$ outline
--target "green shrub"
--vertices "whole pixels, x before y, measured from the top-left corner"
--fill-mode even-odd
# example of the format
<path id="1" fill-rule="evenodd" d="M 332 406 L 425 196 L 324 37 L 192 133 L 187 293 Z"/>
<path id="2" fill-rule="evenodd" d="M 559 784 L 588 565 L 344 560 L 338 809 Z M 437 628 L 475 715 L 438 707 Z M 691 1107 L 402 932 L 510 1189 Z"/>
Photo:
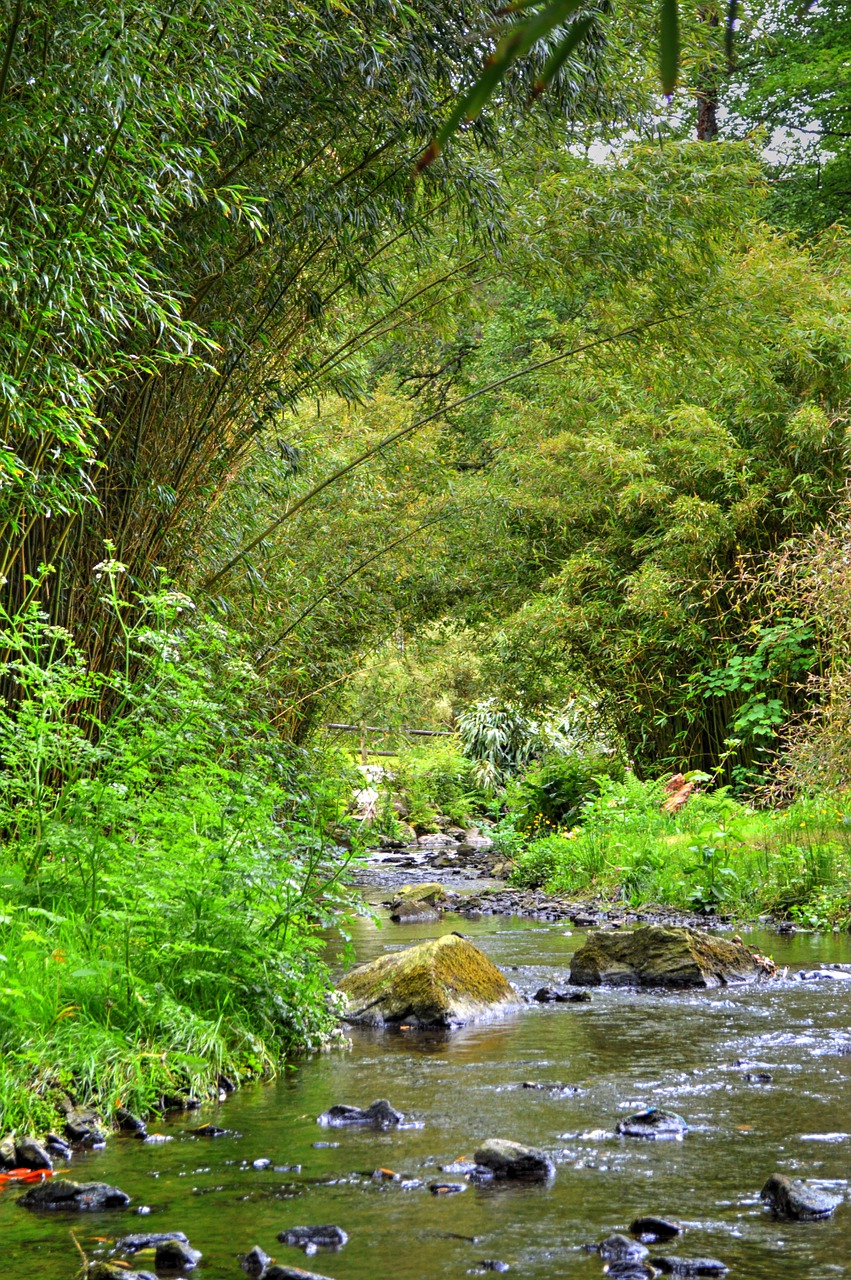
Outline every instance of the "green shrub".
<path id="1" fill-rule="evenodd" d="M 506 787 L 506 803 L 510 811 L 515 812 L 517 828 L 533 834 L 543 834 L 548 829 L 573 826 L 582 818 L 584 802 L 600 792 L 600 779 L 607 778 L 622 782 L 625 776 L 624 764 L 617 756 L 596 752 L 584 754 L 548 754 L 541 762 L 530 767 L 520 780 Z"/>
<path id="2" fill-rule="evenodd" d="M 448 741 L 422 747 L 411 747 L 400 754 L 391 781 L 392 789 L 403 798 L 409 810 L 406 820 L 415 826 L 435 829 L 434 820 L 440 814 L 458 825 L 466 824 L 487 805 L 487 795 L 477 781 L 475 763 L 462 752 L 456 743 Z"/>
<path id="3" fill-rule="evenodd" d="M 207 1091 L 221 1070 L 236 1077 L 273 1070 L 288 1050 L 321 1042 L 333 1029 L 320 929 L 340 901 L 344 864 L 323 833 L 344 811 L 350 785 L 335 761 L 281 750 L 252 709 L 257 677 L 240 656 L 236 637 L 196 616 L 190 602 L 169 591 L 133 605 L 137 622 L 125 630 L 127 661 L 115 676 L 92 678 L 67 634 L 52 628 L 34 605 L 23 618 L 5 618 L 0 641 L 9 656 L 1 674 L 14 677 L 20 693 L 16 707 L 0 706 L 0 750 L 4 770 L 0 817 L 7 839 L 0 864 L 0 1130 L 44 1126 L 59 1089 L 109 1109 L 120 1103 L 144 1113 L 162 1096 Z M 104 607 L 120 607 L 115 588 L 120 566 L 111 566 L 112 586 Z"/>

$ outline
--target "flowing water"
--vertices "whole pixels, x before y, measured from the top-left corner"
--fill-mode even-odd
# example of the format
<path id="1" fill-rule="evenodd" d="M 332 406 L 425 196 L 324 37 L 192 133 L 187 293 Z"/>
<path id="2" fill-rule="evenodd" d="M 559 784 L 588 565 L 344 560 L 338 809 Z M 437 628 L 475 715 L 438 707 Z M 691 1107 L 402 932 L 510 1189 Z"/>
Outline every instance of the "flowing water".
<path id="1" fill-rule="evenodd" d="M 108 1247 L 95 1239 L 141 1230 L 183 1230 L 203 1253 L 198 1280 L 239 1280 L 238 1254 L 258 1244 L 279 1260 L 339 1280 L 432 1280 L 478 1274 L 482 1261 L 500 1259 L 519 1277 L 594 1280 L 604 1274 L 600 1258 L 582 1248 L 644 1213 L 674 1217 L 686 1228 L 680 1239 L 653 1251 L 720 1258 L 742 1280 L 837 1280 L 851 1274 L 851 1057 L 839 1053 L 850 1041 L 851 982 L 782 982 L 761 986 L 675 994 L 594 991 L 591 1004 L 530 1006 L 505 1018 L 449 1034 L 351 1032 L 351 1046 L 308 1057 L 274 1085 L 246 1087 L 223 1104 L 158 1126 L 175 1140 L 160 1146 L 117 1137 L 101 1152 L 73 1157 L 73 1176 L 114 1182 L 151 1212 L 35 1218 L 16 1205 L 11 1190 L 0 1197 L 2 1275 L 69 1280 L 77 1266 L 68 1231 L 73 1227 L 87 1253 Z M 392 926 L 360 922 L 355 940 L 359 960 L 456 928 L 474 939 L 524 993 L 565 979 L 571 953 L 584 940 L 581 931 L 523 920 L 445 916 L 439 925 Z M 440 1166 L 473 1152 L 479 1140 L 494 1136 L 545 1147 L 558 1164 L 552 1186 L 471 1187 L 461 1194 L 434 1196 L 427 1184 L 441 1179 Z M 761 1208 L 758 1191 L 775 1170 L 806 1178 L 846 1198 L 829 1222 L 775 1223 Z M 850 937 L 799 935 L 787 939 L 753 933 L 747 939 L 771 953 L 780 965 L 813 967 L 821 962 L 851 962 Z M 320 1129 L 315 1117 L 335 1101 L 364 1105 L 384 1097 L 418 1124 L 390 1132 Z M 647 1104 L 675 1110 L 688 1119 L 689 1131 L 682 1142 L 636 1142 L 612 1136 L 617 1119 Z M 335 1222 L 351 1236 L 344 1249 L 307 1258 L 275 1239 L 288 1226 Z M 210 1119 L 234 1133 L 213 1140 L 193 1137 L 189 1130 Z M 748 1083 L 740 1058 L 771 1074 L 771 1083 Z M 400 1182 L 372 1179 L 379 1166 L 402 1174 Z"/>

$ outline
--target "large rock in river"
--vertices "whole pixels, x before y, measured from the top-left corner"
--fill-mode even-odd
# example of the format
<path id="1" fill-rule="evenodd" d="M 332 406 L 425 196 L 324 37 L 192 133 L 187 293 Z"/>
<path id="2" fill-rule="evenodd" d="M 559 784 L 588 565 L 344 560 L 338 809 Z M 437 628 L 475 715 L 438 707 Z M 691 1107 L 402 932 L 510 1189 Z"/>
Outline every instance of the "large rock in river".
<path id="1" fill-rule="evenodd" d="M 80 1183 L 67 1179 L 53 1179 L 36 1185 L 18 1200 L 19 1205 L 35 1211 L 58 1211 L 67 1212 L 94 1211 L 126 1207 L 130 1202 L 130 1197 L 118 1188 L 99 1182 Z"/>
<path id="2" fill-rule="evenodd" d="M 477 948 L 459 934 L 451 933 L 432 941 L 385 955 L 353 970 L 342 979 L 337 988 L 349 998 L 343 1017 L 348 1021 L 378 1025 L 458 1026 L 518 1004 L 518 996 L 499 969 Z"/>
<path id="3" fill-rule="evenodd" d="M 717 938 L 705 932 L 688 928 L 650 926 L 623 933 L 597 931 L 591 934 L 583 947 L 573 955 L 570 973 L 570 982 L 582 986 L 610 985 L 615 986 L 713 987 L 734 983 L 750 982 L 774 975 L 775 969 L 772 962 L 752 951 L 741 942 Z"/>

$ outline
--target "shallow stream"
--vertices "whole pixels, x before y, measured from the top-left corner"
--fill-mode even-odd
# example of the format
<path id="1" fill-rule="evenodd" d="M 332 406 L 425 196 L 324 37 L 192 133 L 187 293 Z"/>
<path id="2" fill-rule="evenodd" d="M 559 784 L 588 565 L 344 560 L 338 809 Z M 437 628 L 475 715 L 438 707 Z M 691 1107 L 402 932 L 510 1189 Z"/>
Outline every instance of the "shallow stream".
<path id="1" fill-rule="evenodd" d="M 153 1125 L 174 1140 L 157 1146 L 118 1136 L 102 1151 L 73 1157 L 71 1176 L 115 1183 L 151 1212 L 39 1218 L 18 1207 L 9 1189 L 0 1198 L 2 1275 L 70 1280 L 78 1266 L 70 1228 L 90 1256 L 116 1236 L 137 1230 L 182 1230 L 203 1254 L 198 1280 L 240 1280 L 238 1256 L 257 1243 L 279 1260 L 339 1280 L 439 1280 L 479 1273 L 483 1260 L 503 1260 L 514 1276 L 595 1280 L 604 1273 L 599 1257 L 582 1249 L 643 1213 L 673 1217 L 686 1228 L 681 1238 L 655 1252 L 719 1258 L 745 1280 L 831 1280 L 851 1276 L 851 1062 L 839 1049 L 851 1045 L 851 981 L 782 982 L 761 986 L 677 994 L 594 991 L 591 1004 L 532 1005 L 510 1016 L 448 1035 L 351 1033 L 352 1047 L 310 1056 L 273 1085 L 245 1087 L 224 1103 Z M 356 944 L 359 960 L 454 929 L 474 939 L 523 992 L 565 981 L 571 953 L 585 939 L 580 930 L 517 919 L 444 917 L 440 924 L 397 926 L 358 922 Z M 471 1187 L 462 1194 L 434 1196 L 426 1184 L 441 1179 L 440 1166 L 469 1154 L 487 1137 L 504 1137 L 546 1148 L 559 1166 L 552 1186 Z M 810 1179 L 847 1198 L 829 1222 L 775 1223 L 760 1207 L 758 1191 L 775 1170 Z M 851 960 L 851 938 L 844 935 L 778 937 L 750 933 L 747 939 L 793 969 Z M 315 1117 L 335 1101 L 365 1105 L 384 1097 L 420 1125 L 389 1132 L 321 1129 Z M 637 1142 L 612 1136 L 617 1119 L 647 1104 L 673 1109 L 688 1119 L 689 1131 L 682 1142 Z M 350 1234 L 345 1248 L 309 1258 L 275 1240 L 286 1226 L 335 1222 Z M 191 1129 L 210 1120 L 234 1133 L 214 1139 L 193 1137 Z M 403 1174 L 401 1183 L 371 1178 L 379 1166 Z M 748 1083 L 747 1070 L 770 1072 L 771 1083 Z"/>

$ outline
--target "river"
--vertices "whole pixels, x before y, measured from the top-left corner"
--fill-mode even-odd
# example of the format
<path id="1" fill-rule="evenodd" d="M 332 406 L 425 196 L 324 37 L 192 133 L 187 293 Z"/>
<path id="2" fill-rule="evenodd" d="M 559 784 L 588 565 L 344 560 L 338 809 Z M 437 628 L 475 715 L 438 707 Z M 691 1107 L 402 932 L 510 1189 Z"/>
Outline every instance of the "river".
<path id="1" fill-rule="evenodd" d="M 478 1273 L 483 1261 L 500 1260 L 518 1277 L 594 1280 L 604 1274 L 600 1258 L 583 1249 L 642 1213 L 674 1217 L 685 1228 L 681 1239 L 654 1251 L 719 1258 L 742 1280 L 833 1280 L 851 1276 L 851 1205 L 845 1202 L 828 1222 L 776 1223 L 761 1209 L 758 1192 L 771 1172 L 784 1171 L 846 1196 L 851 1169 L 851 1058 L 838 1050 L 850 1044 L 851 983 L 785 981 L 702 993 L 594 992 L 590 1004 L 532 1005 L 512 1015 L 450 1034 L 351 1032 L 351 1047 L 308 1056 L 273 1084 L 245 1087 L 222 1104 L 167 1119 L 156 1128 L 174 1140 L 156 1146 L 117 1136 L 103 1151 L 74 1156 L 72 1176 L 115 1183 L 151 1212 L 39 1218 L 18 1207 L 9 1189 L 0 1198 L 3 1269 L 8 1276 L 70 1280 L 78 1263 L 68 1231 L 73 1229 L 90 1257 L 126 1231 L 182 1229 L 203 1253 L 198 1280 L 239 1280 L 238 1254 L 258 1244 L 279 1260 L 340 1280 L 441 1280 Z M 571 953 L 583 940 L 582 931 L 515 918 L 464 919 L 448 915 L 438 924 L 395 926 L 358 920 L 354 939 L 359 960 L 455 928 L 474 939 L 524 993 L 565 979 Z M 426 1184 L 441 1179 L 440 1166 L 469 1153 L 488 1136 L 508 1138 L 546 1148 L 558 1165 L 552 1186 L 471 1187 L 462 1194 L 434 1196 Z M 754 932 L 747 939 L 794 969 L 851 960 L 848 935 L 767 936 Z M 315 1117 L 335 1101 L 364 1105 L 384 1097 L 417 1124 L 389 1132 L 321 1129 Z M 690 1128 L 682 1142 L 635 1142 L 612 1135 L 617 1120 L 648 1103 L 677 1110 Z M 335 1222 L 351 1237 L 344 1249 L 308 1257 L 275 1241 L 286 1226 Z M 215 1139 L 194 1138 L 190 1130 L 208 1120 L 233 1132 Z M 379 1166 L 401 1174 L 400 1182 L 372 1178 Z M 770 1083 L 748 1083 L 747 1069 L 770 1073 Z"/>

